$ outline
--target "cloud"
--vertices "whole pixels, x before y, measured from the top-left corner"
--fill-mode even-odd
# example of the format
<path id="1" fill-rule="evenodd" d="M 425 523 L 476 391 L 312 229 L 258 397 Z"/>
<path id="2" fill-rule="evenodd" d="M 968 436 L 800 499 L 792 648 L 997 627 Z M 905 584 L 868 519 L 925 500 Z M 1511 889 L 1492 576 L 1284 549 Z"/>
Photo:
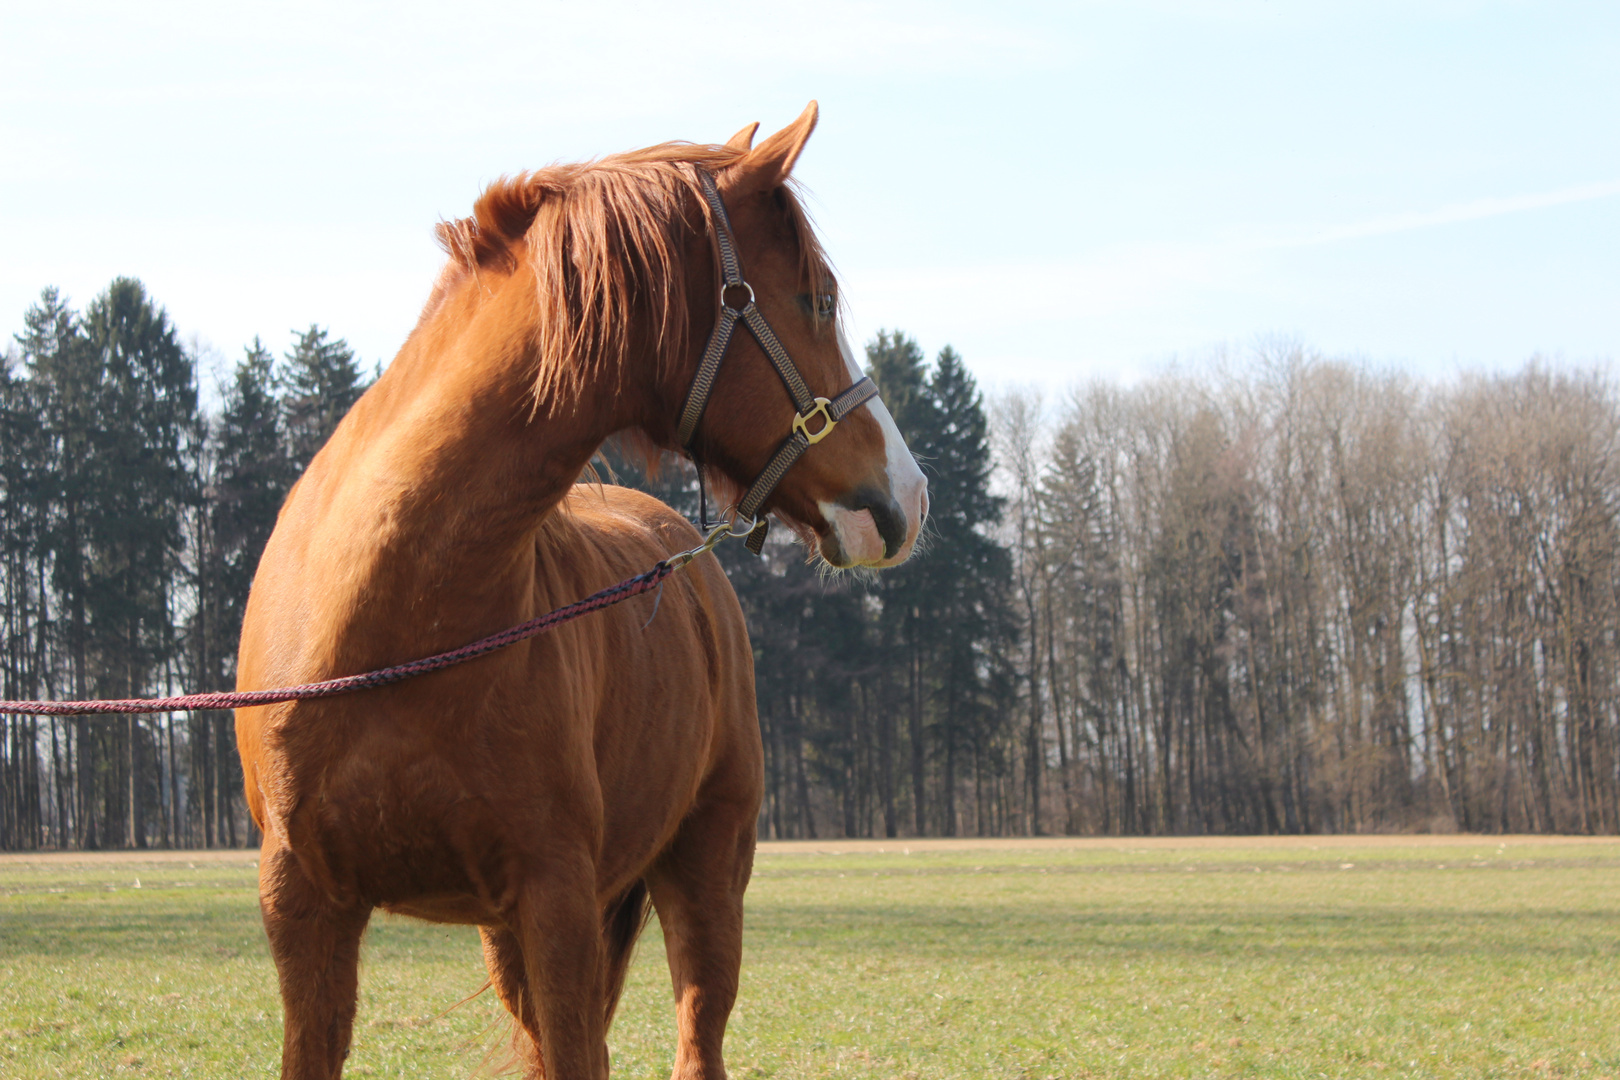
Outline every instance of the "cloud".
<path id="1" fill-rule="evenodd" d="M 1526 195 L 1482 198 L 1429 210 L 1377 216 L 1342 224 L 1314 227 L 1264 225 L 1239 227 L 1222 240 L 1175 244 L 1125 245 L 1093 251 L 1075 259 L 1011 264 L 911 267 L 845 266 L 859 310 L 907 312 L 908 317 L 941 319 L 950 325 L 978 321 L 994 324 L 1010 320 L 1057 321 L 1081 320 L 1154 309 L 1194 291 L 1242 290 L 1255 274 L 1264 274 L 1267 254 L 1402 233 L 1612 197 L 1620 194 L 1620 181 L 1580 185 Z"/>
<path id="2" fill-rule="evenodd" d="M 1272 234 L 1272 238 L 1253 241 L 1252 246 L 1258 248 L 1288 248 L 1312 246 L 1393 234 L 1588 201 L 1620 195 L 1620 180 L 1567 187 L 1548 192 L 1506 197 L 1488 197 L 1443 207 L 1435 210 L 1378 216 L 1358 221 L 1290 234 Z"/>

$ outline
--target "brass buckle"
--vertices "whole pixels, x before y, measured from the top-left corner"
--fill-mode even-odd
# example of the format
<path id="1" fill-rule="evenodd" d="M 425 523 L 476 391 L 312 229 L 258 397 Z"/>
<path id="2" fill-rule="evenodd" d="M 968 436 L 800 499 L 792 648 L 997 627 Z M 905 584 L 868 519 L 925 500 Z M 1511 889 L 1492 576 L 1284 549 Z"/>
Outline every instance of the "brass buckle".
<path id="1" fill-rule="evenodd" d="M 814 407 L 808 414 L 796 414 L 792 426 L 794 432 L 803 435 L 809 445 L 814 445 L 826 437 L 836 425 L 838 421 L 832 418 L 828 410 L 831 403 L 830 398 L 816 397 Z M 825 424 L 817 431 L 812 433 L 807 426 L 810 420 L 819 414 L 823 419 Z"/>

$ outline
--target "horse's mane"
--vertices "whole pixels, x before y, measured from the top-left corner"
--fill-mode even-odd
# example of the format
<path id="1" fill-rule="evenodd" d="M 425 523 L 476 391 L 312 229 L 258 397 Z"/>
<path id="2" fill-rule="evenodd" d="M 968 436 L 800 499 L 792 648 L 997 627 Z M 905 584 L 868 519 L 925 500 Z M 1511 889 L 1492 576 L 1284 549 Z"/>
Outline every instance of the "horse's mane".
<path id="1" fill-rule="evenodd" d="M 694 169 L 717 173 L 741 160 L 748 151 L 730 147 L 673 142 L 583 163 L 561 164 L 496 180 L 480 196 L 470 217 L 440 223 L 435 233 L 451 260 L 440 288 L 455 274 L 476 276 L 480 270 L 515 273 L 526 260 L 535 274 L 538 298 L 536 403 L 549 394 L 577 395 L 588 375 L 623 375 L 629 365 L 632 325 L 654 328 L 655 361 L 661 371 L 674 363 L 688 333 L 687 280 L 681 262 L 695 226 L 710 229 L 710 213 Z M 797 237 L 803 278 L 814 295 L 824 291 L 830 272 L 809 218 L 790 181 L 777 191 L 777 200 Z"/>

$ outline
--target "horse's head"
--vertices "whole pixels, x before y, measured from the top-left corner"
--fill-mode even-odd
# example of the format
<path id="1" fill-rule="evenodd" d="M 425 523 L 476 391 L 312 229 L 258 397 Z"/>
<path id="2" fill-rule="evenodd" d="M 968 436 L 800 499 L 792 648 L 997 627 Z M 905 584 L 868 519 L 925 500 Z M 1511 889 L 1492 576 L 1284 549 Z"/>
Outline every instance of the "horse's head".
<path id="1" fill-rule="evenodd" d="M 774 512 L 815 545 L 827 562 L 836 567 L 897 565 L 911 554 L 927 511 L 926 481 L 881 400 L 854 389 L 864 376 L 841 327 L 839 290 L 789 182 L 791 170 L 817 121 L 814 101 L 794 123 L 752 148 L 754 124 L 735 135 L 728 145 L 741 155 L 713 173 L 714 188 L 708 195 L 711 242 L 720 271 L 706 288 L 694 281 L 693 304 L 709 303 L 707 312 L 693 311 L 698 345 L 704 328 L 731 329 L 729 339 L 708 338 L 708 351 L 721 358 L 717 368 L 696 356 L 681 375 L 683 388 L 713 380 L 703 402 L 687 395 L 688 448 L 745 514 Z M 784 460 L 793 462 L 772 487 L 760 482 L 761 475 Z M 797 387 L 770 341 L 774 337 L 803 382 Z M 726 269 L 725 248 L 734 243 L 736 270 Z M 799 457 L 782 447 L 800 431 Z M 759 508 L 749 504 L 750 491 L 764 497 Z M 717 195 L 724 211 L 712 208 Z"/>

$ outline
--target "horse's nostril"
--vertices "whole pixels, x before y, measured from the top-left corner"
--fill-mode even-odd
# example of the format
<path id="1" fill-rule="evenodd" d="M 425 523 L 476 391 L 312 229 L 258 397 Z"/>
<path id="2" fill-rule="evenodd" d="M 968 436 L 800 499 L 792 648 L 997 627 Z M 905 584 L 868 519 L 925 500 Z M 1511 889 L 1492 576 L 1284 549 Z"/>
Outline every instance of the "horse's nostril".
<path id="1" fill-rule="evenodd" d="M 905 544 L 908 533 L 908 524 L 904 512 L 893 499 L 881 501 L 875 501 L 862 508 L 869 511 L 884 543 L 884 559 L 893 558 Z"/>
<path id="2" fill-rule="evenodd" d="M 868 485 L 847 494 L 837 504 L 851 513 L 858 514 L 867 513 L 883 546 L 883 561 L 893 559 L 903 550 L 910 536 L 910 523 L 907 513 L 893 495 L 881 485 Z"/>

